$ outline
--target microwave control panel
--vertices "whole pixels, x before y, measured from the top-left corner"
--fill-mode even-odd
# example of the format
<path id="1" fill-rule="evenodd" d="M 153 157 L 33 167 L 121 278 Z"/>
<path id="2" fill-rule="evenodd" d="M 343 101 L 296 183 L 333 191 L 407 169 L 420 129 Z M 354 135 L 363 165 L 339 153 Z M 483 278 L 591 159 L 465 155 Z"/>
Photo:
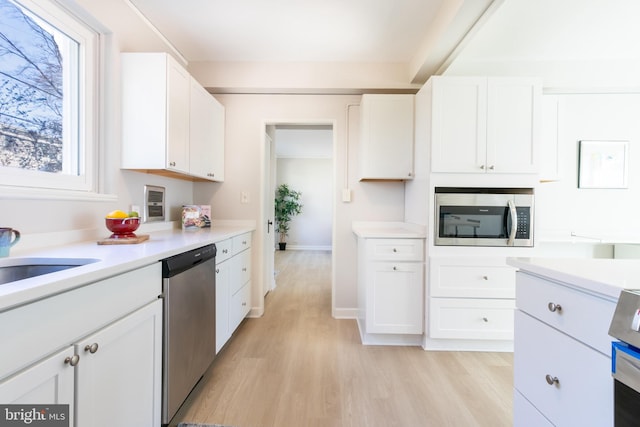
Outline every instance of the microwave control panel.
<path id="1" fill-rule="evenodd" d="M 516 207 L 517 218 L 516 239 L 530 239 L 531 224 L 531 220 L 530 207 Z"/>

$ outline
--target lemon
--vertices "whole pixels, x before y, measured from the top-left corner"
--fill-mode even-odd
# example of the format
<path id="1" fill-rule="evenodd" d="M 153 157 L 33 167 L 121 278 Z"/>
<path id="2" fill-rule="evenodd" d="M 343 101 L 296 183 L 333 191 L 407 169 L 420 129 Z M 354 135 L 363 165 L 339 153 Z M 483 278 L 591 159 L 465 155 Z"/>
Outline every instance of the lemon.
<path id="1" fill-rule="evenodd" d="M 128 214 L 125 212 L 121 210 L 115 210 L 107 214 L 106 218 L 115 219 L 123 219 L 128 217 Z"/>

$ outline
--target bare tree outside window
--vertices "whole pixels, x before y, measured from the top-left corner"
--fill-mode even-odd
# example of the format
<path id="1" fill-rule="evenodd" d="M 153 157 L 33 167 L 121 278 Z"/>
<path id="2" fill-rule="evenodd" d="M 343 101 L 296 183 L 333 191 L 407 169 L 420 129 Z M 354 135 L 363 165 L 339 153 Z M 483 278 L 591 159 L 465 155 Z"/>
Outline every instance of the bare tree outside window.
<path id="1" fill-rule="evenodd" d="M 23 9 L 9 0 L 0 0 L 0 166 L 11 167 L 45 172 L 60 173 L 63 168 L 63 107 L 63 57 L 59 42 L 62 35 L 44 22 L 30 15 Z"/>

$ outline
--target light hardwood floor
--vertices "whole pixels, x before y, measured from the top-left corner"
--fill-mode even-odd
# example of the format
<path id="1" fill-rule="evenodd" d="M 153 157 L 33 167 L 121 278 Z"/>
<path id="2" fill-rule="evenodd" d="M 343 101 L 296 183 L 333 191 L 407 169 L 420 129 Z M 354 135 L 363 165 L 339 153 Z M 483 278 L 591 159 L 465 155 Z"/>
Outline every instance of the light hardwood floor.
<path id="1" fill-rule="evenodd" d="M 223 424 L 237 427 L 342 426 L 435 426 L 512 426 L 512 410 L 513 358 L 511 353 L 448 352 L 427 352 L 417 347 L 362 346 L 355 320 L 339 320 L 331 317 L 331 253 L 316 251 L 276 251 L 277 288 L 267 295 L 263 318 L 246 319 L 219 355 L 171 424 L 184 421 Z"/>

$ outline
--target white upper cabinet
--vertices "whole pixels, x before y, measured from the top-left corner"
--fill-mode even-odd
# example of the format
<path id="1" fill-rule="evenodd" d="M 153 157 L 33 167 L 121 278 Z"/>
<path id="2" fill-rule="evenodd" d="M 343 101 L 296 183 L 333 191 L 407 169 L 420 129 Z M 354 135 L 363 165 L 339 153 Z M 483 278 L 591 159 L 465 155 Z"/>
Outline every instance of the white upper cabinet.
<path id="1" fill-rule="evenodd" d="M 414 95 L 398 94 L 364 94 L 360 105 L 361 123 L 361 142 L 359 156 L 360 165 L 359 180 L 402 180 L 413 179 L 414 115 Z"/>
<path id="2" fill-rule="evenodd" d="M 210 180 L 219 181 L 224 181 L 224 126 L 225 112 L 224 107 L 195 80 L 191 77 L 190 106 L 190 175 Z"/>
<path id="3" fill-rule="evenodd" d="M 170 171 L 178 177 L 220 181 L 224 180 L 224 107 L 193 79 L 186 70 L 169 55 L 164 53 L 122 53 L 122 168 L 155 172 Z"/>
<path id="4" fill-rule="evenodd" d="M 431 124 L 432 172 L 459 173 L 537 173 L 537 153 L 541 90 L 540 82 L 530 78 L 436 77 L 429 79 L 432 86 L 432 116 L 420 120 L 428 120 Z"/>

